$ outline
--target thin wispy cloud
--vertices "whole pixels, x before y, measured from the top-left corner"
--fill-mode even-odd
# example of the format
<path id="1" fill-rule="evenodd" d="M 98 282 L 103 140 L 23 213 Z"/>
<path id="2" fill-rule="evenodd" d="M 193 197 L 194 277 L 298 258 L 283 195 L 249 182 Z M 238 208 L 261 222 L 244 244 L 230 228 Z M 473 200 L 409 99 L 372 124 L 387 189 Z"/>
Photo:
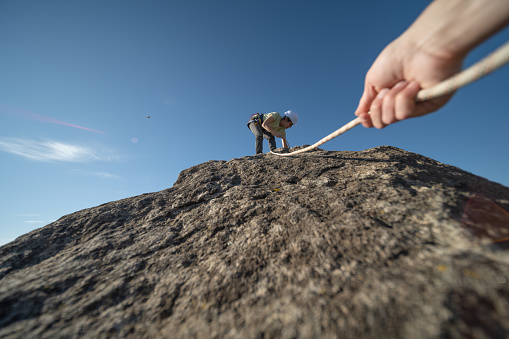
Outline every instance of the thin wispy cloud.
<path id="1" fill-rule="evenodd" d="M 14 107 L 4 106 L 6 105 L 0 105 L 0 113 L 18 117 L 26 119 L 31 120 L 49 123 L 67 126 L 85 130 L 98 133 L 105 134 L 104 132 L 97 130 L 92 129 L 62 121 L 34 112 Z"/>
<path id="2" fill-rule="evenodd" d="M 118 160 L 118 156 L 109 152 L 104 149 L 95 149 L 90 147 L 51 140 L 38 140 L 18 138 L 0 138 L 0 150 L 21 156 L 25 158 L 37 161 L 52 161 L 75 162 L 108 161 Z"/>
<path id="3" fill-rule="evenodd" d="M 120 177 L 114 174 L 105 172 L 95 172 L 91 173 L 95 176 L 96 176 L 107 179 L 120 179 Z"/>
<path id="4" fill-rule="evenodd" d="M 121 177 L 117 175 L 107 172 L 103 172 L 93 171 L 79 169 L 75 169 L 65 172 L 73 175 L 88 176 L 93 176 L 102 178 L 107 179 L 112 179 L 116 180 L 121 179 Z"/>

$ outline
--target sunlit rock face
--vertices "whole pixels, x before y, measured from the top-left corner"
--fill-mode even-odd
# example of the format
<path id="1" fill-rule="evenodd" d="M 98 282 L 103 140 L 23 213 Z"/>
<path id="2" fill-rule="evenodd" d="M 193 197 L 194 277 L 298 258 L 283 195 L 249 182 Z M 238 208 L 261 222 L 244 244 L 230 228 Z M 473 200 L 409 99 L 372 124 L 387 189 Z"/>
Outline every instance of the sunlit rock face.
<path id="1" fill-rule="evenodd" d="M 422 156 L 389 146 L 383 146 L 358 152 L 319 150 L 291 157 L 283 157 L 267 154 L 222 161 L 210 161 L 182 171 L 176 183 L 168 189 L 108 203 L 65 216 L 0 248 L 0 338 L 418 338 L 509 337 L 509 252 L 506 239 L 508 235 L 509 188 Z"/>

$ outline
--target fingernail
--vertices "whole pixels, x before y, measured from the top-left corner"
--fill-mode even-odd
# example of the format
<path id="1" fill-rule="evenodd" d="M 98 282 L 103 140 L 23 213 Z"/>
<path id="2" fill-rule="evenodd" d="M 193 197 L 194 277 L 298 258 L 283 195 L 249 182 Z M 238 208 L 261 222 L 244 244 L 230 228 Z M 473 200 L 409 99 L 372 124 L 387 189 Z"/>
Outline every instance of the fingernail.
<path id="1" fill-rule="evenodd" d="M 420 86 L 418 82 L 414 81 L 413 81 L 411 82 L 410 82 L 409 86 L 411 86 L 415 88 L 420 88 Z"/>
<path id="2" fill-rule="evenodd" d="M 365 117 L 361 117 L 360 120 L 362 123 L 370 121 L 370 117 L 368 116 L 363 116 Z"/>
<path id="3" fill-rule="evenodd" d="M 408 82 L 404 80 L 403 80 L 399 82 L 394 85 L 394 88 L 398 87 L 402 87 L 406 85 Z"/>
<path id="4" fill-rule="evenodd" d="M 389 89 L 387 88 L 385 88 L 381 90 L 378 94 L 376 98 L 379 99 L 383 99 L 385 96 L 389 91 Z"/>

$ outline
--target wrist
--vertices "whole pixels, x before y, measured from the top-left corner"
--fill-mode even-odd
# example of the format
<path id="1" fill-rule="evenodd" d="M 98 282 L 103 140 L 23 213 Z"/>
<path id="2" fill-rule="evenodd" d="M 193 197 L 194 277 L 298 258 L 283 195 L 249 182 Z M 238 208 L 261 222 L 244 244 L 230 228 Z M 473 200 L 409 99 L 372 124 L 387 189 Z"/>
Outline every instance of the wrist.
<path id="1" fill-rule="evenodd" d="M 473 49 L 487 38 L 501 29 L 509 23 L 509 0 L 435 0 L 427 7 L 419 17 L 400 38 L 406 43 L 414 44 L 411 49 L 447 61 L 462 59 Z"/>

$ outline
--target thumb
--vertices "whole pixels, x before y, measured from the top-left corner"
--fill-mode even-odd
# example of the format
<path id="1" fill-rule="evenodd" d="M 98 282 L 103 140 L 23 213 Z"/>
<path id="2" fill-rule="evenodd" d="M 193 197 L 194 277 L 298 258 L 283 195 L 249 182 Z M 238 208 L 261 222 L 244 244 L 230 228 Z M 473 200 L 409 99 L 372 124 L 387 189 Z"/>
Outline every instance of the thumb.
<path id="1" fill-rule="evenodd" d="M 370 111 L 370 107 L 373 101 L 376 97 L 378 93 L 377 92 L 374 87 L 370 84 L 366 83 L 364 91 L 354 115 L 358 116 L 362 113 L 367 113 Z"/>

